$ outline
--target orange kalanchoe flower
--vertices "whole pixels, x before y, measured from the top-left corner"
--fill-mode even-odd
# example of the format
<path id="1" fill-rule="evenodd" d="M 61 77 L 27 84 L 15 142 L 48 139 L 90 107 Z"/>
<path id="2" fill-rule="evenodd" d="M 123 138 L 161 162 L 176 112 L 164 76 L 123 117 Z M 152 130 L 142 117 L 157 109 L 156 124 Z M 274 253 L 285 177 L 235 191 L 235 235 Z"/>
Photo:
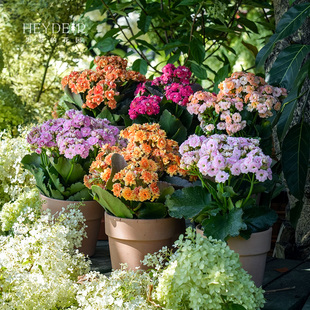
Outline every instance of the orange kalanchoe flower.
<path id="1" fill-rule="evenodd" d="M 127 71 L 127 61 L 118 56 L 97 56 L 94 61 L 96 67 L 96 71 L 89 69 L 84 70 L 80 72 L 76 71 L 73 71 L 62 79 L 62 85 L 64 89 L 67 85 L 72 92 L 77 94 L 79 93 L 84 94 L 83 99 L 87 99 L 83 103 L 82 108 L 95 109 L 103 103 L 112 109 L 115 109 L 117 105 L 117 98 L 120 94 L 117 89 L 124 86 L 126 83 L 133 82 L 144 82 L 146 79 L 144 75 L 134 71 Z"/>
<path id="2" fill-rule="evenodd" d="M 93 185 L 106 185 L 109 180 L 112 182 L 112 191 L 115 196 L 130 201 L 136 201 L 140 202 L 149 201 L 151 202 L 160 197 L 160 190 L 157 183 L 162 175 L 166 174 L 170 176 L 180 175 L 186 177 L 187 173 L 184 169 L 180 169 L 180 156 L 178 150 L 178 143 L 172 140 L 166 138 L 166 132 L 161 130 L 159 124 L 134 124 L 121 131 L 120 136 L 128 141 L 127 146 L 122 149 L 105 145 L 91 166 L 89 175 L 85 177 L 85 185 L 90 188 Z M 128 165 L 113 175 L 111 175 L 112 167 L 112 156 L 116 153 L 122 155 Z"/>

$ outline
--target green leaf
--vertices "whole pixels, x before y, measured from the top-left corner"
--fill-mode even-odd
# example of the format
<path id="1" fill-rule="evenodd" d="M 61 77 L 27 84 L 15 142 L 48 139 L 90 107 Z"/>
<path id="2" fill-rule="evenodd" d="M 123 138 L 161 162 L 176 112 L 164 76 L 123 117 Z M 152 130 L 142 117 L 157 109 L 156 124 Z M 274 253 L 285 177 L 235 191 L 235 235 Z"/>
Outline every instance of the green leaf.
<path id="1" fill-rule="evenodd" d="M 166 196 L 171 195 L 172 195 L 174 191 L 174 187 L 169 183 L 163 181 L 159 181 L 157 184 L 159 188 L 160 192 L 160 196 L 157 200 L 157 202 L 164 203 L 166 199 Z"/>
<path id="2" fill-rule="evenodd" d="M 200 2 L 200 0 L 183 0 L 176 6 L 191 6 L 196 4 Z"/>
<path id="3" fill-rule="evenodd" d="M 45 183 L 46 177 L 42 169 L 33 168 L 33 172 L 32 172 L 36 180 L 36 185 L 40 191 L 42 193 L 46 196 L 48 197 L 52 197 L 50 192 Z"/>
<path id="4" fill-rule="evenodd" d="M 49 176 L 55 187 L 61 194 L 62 195 L 65 190 L 64 186 L 63 185 L 60 181 L 58 175 L 56 175 L 52 173 L 50 173 Z"/>
<path id="5" fill-rule="evenodd" d="M 140 17 L 137 23 L 138 27 L 143 33 L 147 33 L 151 24 L 152 18 L 152 16 L 147 15 L 143 12 L 141 12 Z"/>
<path id="6" fill-rule="evenodd" d="M 171 42 L 167 44 L 166 44 L 161 48 L 157 50 L 164 50 L 173 49 L 177 47 L 179 47 L 183 45 L 183 43 L 179 41 L 175 41 Z"/>
<path id="7" fill-rule="evenodd" d="M 180 57 L 181 53 L 176 53 L 170 57 L 167 61 L 167 63 L 171 63 L 172 64 L 178 61 Z"/>
<path id="8" fill-rule="evenodd" d="M 292 7 L 285 13 L 283 15 L 277 26 L 274 34 L 270 37 L 269 41 L 259 52 L 256 58 L 256 67 L 259 68 L 263 67 L 264 63 L 271 52 L 276 42 L 294 33 L 303 23 L 307 16 L 309 16 L 310 8 L 310 3 L 302 3 Z"/>
<path id="9" fill-rule="evenodd" d="M 85 187 L 84 183 L 80 182 L 78 182 L 73 184 L 69 187 L 65 189 L 67 190 L 63 193 L 65 196 L 71 196 L 84 189 L 85 189 Z"/>
<path id="10" fill-rule="evenodd" d="M 142 206 L 136 213 L 137 217 L 140 219 L 154 219 L 165 218 L 167 214 L 167 207 L 162 203 L 148 202 L 144 202 Z"/>
<path id="11" fill-rule="evenodd" d="M 277 131 L 278 137 L 280 142 L 282 142 L 291 124 L 293 117 L 297 104 L 297 100 L 299 91 L 307 76 L 309 76 L 310 64 L 310 60 L 308 60 L 302 67 L 295 79 L 295 81 L 291 87 L 291 90 L 288 96 L 283 100 L 281 115 L 278 121 L 277 127 Z"/>
<path id="12" fill-rule="evenodd" d="M 241 42 L 254 56 L 255 57 L 257 56 L 258 52 L 258 51 L 257 47 L 242 40 L 242 42 Z"/>
<path id="13" fill-rule="evenodd" d="M 90 191 L 89 189 L 85 187 L 85 188 L 71 196 L 66 200 L 73 201 L 81 201 L 86 200 L 84 201 L 92 200 L 92 196 L 90 195 Z"/>
<path id="14" fill-rule="evenodd" d="M 105 53 L 113 50 L 117 47 L 116 46 L 120 41 L 115 39 L 111 37 L 104 38 L 106 39 L 101 40 L 95 44 L 92 48 L 97 48 L 103 53 Z"/>
<path id="15" fill-rule="evenodd" d="M 208 79 L 206 78 L 208 77 L 206 69 L 202 66 L 198 65 L 194 63 L 192 63 L 191 66 L 191 70 L 196 77 L 202 80 Z"/>
<path id="16" fill-rule="evenodd" d="M 65 94 L 71 99 L 75 106 L 74 108 L 77 109 L 82 109 L 83 102 L 82 98 L 80 94 L 77 94 L 71 91 L 67 84 L 64 89 Z M 66 101 L 66 103 L 70 108 L 70 103 L 69 105 Z"/>
<path id="17" fill-rule="evenodd" d="M 107 191 L 98 186 L 94 185 L 92 187 L 92 191 L 94 195 L 94 199 L 99 202 L 104 209 L 110 212 L 115 216 L 123 218 L 133 218 L 132 214 L 125 204 L 118 198 L 113 195 Z"/>
<path id="18" fill-rule="evenodd" d="M 60 191 L 52 189 L 51 185 L 50 184 L 49 182 L 48 184 L 49 190 L 51 194 L 51 198 L 57 199 L 60 200 L 65 200 L 64 196 L 60 193 Z"/>
<path id="19" fill-rule="evenodd" d="M 214 85 L 213 92 L 218 93 L 219 91 L 218 85 L 223 81 L 224 81 L 227 76 L 228 78 L 228 76 L 230 69 L 230 65 L 228 64 L 226 65 L 220 69 L 214 79 Z"/>
<path id="20" fill-rule="evenodd" d="M 243 31 L 242 29 L 238 28 L 238 30 L 234 30 L 227 27 L 223 25 L 212 25 L 207 27 L 206 28 L 206 29 L 210 28 L 211 29 L 222 32 L 227 33 L 239 34 Z"/>
<path id="21" fill-rule="evenodd" d="M 203 62 L 205 55 L 205 51 L 204 46 L 201 42 L 201 41 L 195 38 L 190 42 L 190 54 L 191 58 L 195 60 L 198 64 L 201 64 Z"/>
<path id="22" fill-rule="evenodd" d="M 53 166 L 56 170 L 62 177 L 65 180 L 67 180 L 67 183 L 75 183 L 81 181 L 86 173 L 86 172 L 81 165 L 77 163 L 73 163 L 70 159 L 65 158 L 64 156 L 61 156 L 57 158 L 50 158 L 50 161 Z"/>
<path id="23" fill-rule="evenodd" d="M 102 36 L 102 40 L 103 40 L 109 37 L 112 37 L 116 34 L 121 31 L 120 28 L 113 28 L 111 29 L 105 33 L 103 37 Z"/>
<path id="24" fill-rule="evenodd" d="M 230 237 L 238 236 L 240 234 L 240 230 L 246 229 L 246 225 L 243 221 L 242 217 L 243 213 L 243 209 L 234 209 L 229 211 L 229 213 L 222 214 L 218 213 L 217 215 L 213 216 L 202 221 L 202 226 L 205 236 L 211 236 L 216 239 L 226 240 Z"/>
<path id="25" fill-rule="evenodd" d="M 263 231 L 269 229 L 277 220 L 278 216 L 276 212 L 268 207 L 260 206 L 252 206 L 244 209 L 243 219 L 246 224 L 247 224 L 247 228 L 250 232 L 251 233 Z"/>
<path id="26" fill-rule="evenodd" d="M 291 194 L 298 199 L 302 200 L 304 193 L 304 189 L 306 181 L 308 170 L 309 159 L 310 151 L 309 144 L 310 146 L 310 125 L 304 122 L 302 122 L 292 127 L 288 132 L 286 136 L 283 141 L 282 148 L 282 167 L 285 179 L 286 179 L 287 185 Z"/>
<path id="27" fill-rule="evenodd" d="M 302 63 L 304 59 L 310 51 L 310 45 L 294 44 L 285 49 L 281 51 L 273 65 L 269 73 L 269 79 L 268 83 L 272 84 L 277 84 L 282 86 L 289 90 L 293 84 L 298 73 Z"/>
<path id="28" fill-rule="evenodd" d="M 246 308 L 241 305 L 233 303 L 234 302 L 230 302 L 222 304 L 222 308 L 220 309 L 225 310 L 246 310 Z"/>
<path id="29" fill-rule="evenodd" d="M 147 73 L 147 69 L 148 65 L 146 61 L 143 59 L 138 59 L 136 60 L 135 60 L 132 66 L 132 70 L 139 72 L 140 72 L 140 73 L 145 75 Z"/>
<path id="30" fill-rule="evenodd" d="M 248 19 L 241 17 L 238 19 L 238 23 L 240 22 L 242 24 L 253 32 L 257 34 L 259 33 L 256 24 L 252 21 Z"/>
<path id="31" fill-rule="evenodd" d="M 167 110 L 164 110 L 160 118 L 159 123 L 162 129 L 166 131 L 168 138 L 173 139 L 179 143 L 181 143 L 185 140 L 187 135 L 187 131 L 179 119 L 178 119 Z"/>
<path id="32" fill-rule="evenodd" d="M 145 41 L 146 40 L 137 39 L 136 42 L 143 46 L 148 48 L 155 52 L 155 53 L 159 54 L 157 50 L 154 46 L 154 45 L 151 44 Z"/>
<path id="33" fill-rule="evenodd" d="M 1 49 L 0 50 L 0 73 L 1 73 L 4 67 L 4 62 L 3 53 Z"/>
<path id="34" fill-rule="evenodd" d="M 122 155 L 116 153 L 112 155 L 111 160 L 111 174 L 109 179 L 106 184 L 106 188 L 109 190 L 113 189 L 112 188 L 112 182 L 114 175 L 123 169 L 127 166 L 127 163 Z"/>
<path id="35" fill-rule="evenodd" d="M 186 219 L 193 219 L 198 215 L 210 204 L 211 200 L 211 196 L 209 192 L 204 188 L 200 186 L 194 187 L 187 187 L 180 190 L 175 191 L 171 196 L 166 198 L 166 204 L 168 208 L 169 215 L 176 218 L 180 218 L 184 217 Z"/>

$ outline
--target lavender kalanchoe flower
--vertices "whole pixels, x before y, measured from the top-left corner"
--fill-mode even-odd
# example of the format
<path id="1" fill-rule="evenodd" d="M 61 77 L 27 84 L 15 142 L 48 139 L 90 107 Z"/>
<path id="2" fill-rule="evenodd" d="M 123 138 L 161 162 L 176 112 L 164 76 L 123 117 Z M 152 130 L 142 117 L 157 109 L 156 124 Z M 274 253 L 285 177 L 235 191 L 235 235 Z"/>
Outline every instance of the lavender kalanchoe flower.
<path id="1" fill-rule="evenodd" d="M 270 157 L 264 154 L 259 147 L 259 140 L 250 138 L 232 137 L 225 135 L 220 135 L 216 134 L 209 137 L 191 135 L 180 147 L 180 152 L 182 156 L 181 161 L 181 168 L 190 170 L 197 169 L 202 176 L 215 177 L 216 183 L 224 183 L 231 176 L 238 176 L 242 174 L 246 174 L 253 173 L 257 181 L 262 182 L 272 179 L 272 173 L 270 166 L 272 161 Z"/>
<path id="2" fill-rule="evenodd" d="M 84 114 L 80 111 L 74 110 L 68 110 L 63 118 L 61 118 L 47 121 L 38 127 L 34 127 L 27 137 L 27 140 L 31 147 L 37 154 L 41 153 L 43 148 L 54 151 L 58 150 L 59 154 L 63 154 L 66 158 L 70 159 L 78 155 L 85 159 L 94 148 L 99 148 L 106 144 L 114 145 L 116 143 L 119 132 L 117 127 L 109 125 L 109 121 L 105 119 L 95 119 Z"/>
<path id="3" fill-rule="evenodd" d="M 106 144 L 113 145 L 122 145 L 123 141 L 119 140 L 119 130 L 116 126 L 111 126 L 109 121 L 105 119 L 98 119 L 85 115 L 80 111 L 74 110 L 70 110 L 65 113 L 63 118 L 48 120 L 41 125 L 33 128 L 26 139 L 35 153 L 25 155 L 22 161 L 24 167 L 32 172 L 35 177 L 37 186 L 41 194 L 48 197 L 56 199 L 78 201 L 92 199 L 89 189 L 83 184 L 83 177 L 87 174 L 91 162 L 95 159 L 100 148 Z"/>

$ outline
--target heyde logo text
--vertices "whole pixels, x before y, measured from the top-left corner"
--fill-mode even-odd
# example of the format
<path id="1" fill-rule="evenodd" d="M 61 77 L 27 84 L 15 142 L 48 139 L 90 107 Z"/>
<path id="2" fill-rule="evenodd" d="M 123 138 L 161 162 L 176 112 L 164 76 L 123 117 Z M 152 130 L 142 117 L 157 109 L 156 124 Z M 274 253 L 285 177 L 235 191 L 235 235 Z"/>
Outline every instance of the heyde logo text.
<path id="1" fill-rule="evenodd" d="M 54 34 L 61 33 L 67 33 L 71 32 L 80 33 L 85 33 L 83 32 L 85 29 L 85 25 L 81 23 L 47 23 L 49 24 L 41 23 L 24 23 L 23 26 L 23 33 L 26 34 L 32 34 L 47 33 L 49 32 Z"/>

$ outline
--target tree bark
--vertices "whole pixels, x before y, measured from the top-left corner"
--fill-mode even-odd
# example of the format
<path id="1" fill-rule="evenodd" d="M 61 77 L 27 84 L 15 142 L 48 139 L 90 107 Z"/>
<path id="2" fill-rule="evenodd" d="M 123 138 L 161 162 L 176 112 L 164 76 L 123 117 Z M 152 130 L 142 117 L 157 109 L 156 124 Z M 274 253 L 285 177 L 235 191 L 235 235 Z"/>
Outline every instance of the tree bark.
<path id="1" fill-rule="evenodd" d="M 282 228 L 282 234 L 278 239 L 276 250 L 278 245 L 281 249 L 278 253 L 282 252 L 282 258 L 286 256 L 292 257 L 292 253 L 283 254 L 287 252 L 285 248 L 282 248 L 286 246 L 295 251 L 293 254 L 294 258 L 309 259 L 310 257 L 310 179 L 308 175 L 305 193 L 303 210 L 297 224 L 296 231 L 292 230 L 292 227 L 287 226 Z M 269 71 L 279 52 L 291 44 L 310 44 L 310 19 L 309 17 L 297 32 L 276 44 L 274 51 L 266 63 L 266 72 Z M 293 119 L 292 126 L 298 122 L 302 115 L 307 123 L 310 123 L 310 101 L 306 102 L 306 96 L 303 96 L 299 101 Z M 290 8 L 288 0 L 273 0 L 276 26 L 284 13 Z M 292 208 L 296 202 L 295 198 L 289 195 L 289 208 Z M 310 88 L 310 80 L 307 79 L 303 87 L 302 92 Z M 307 0 L 297 0 L 292 4 L 295 5 L 301 3 L 310 2 Z M 291 236 L 293 232 L 294 235 L 295 245 L 290 244 Z M 302 108 L 305 104 L 305 109 L 302 113 Z"/>

